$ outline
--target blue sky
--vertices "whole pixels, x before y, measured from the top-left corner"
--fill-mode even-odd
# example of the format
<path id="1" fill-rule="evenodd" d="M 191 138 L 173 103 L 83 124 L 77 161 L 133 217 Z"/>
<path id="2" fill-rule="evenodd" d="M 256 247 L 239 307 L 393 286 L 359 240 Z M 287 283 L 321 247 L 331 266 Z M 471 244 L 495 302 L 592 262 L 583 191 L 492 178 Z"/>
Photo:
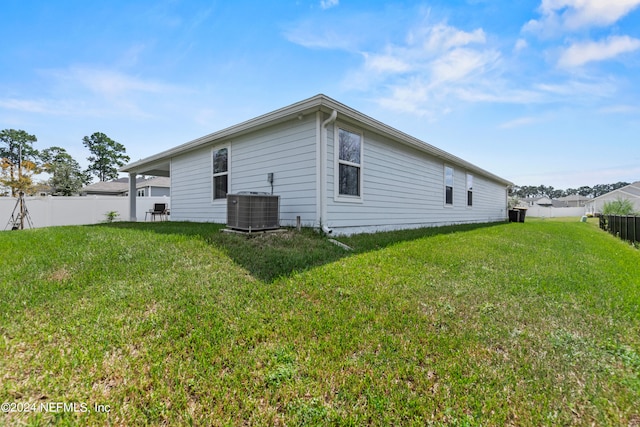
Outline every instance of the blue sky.
<path id="1" fill-rule="evenodd" d="M 88 154 L 80 141 L 97 130 L 124 144 L 133 161 L 320 93 L 325 94 L 345 104 L 520 185 L 549 185 L 560 188 L 640 180 L 640 0 L 486 0 L 410 2 L 323 0 L 266 2 L 262 1 L 76 1 L 4 0 L 0 20 L 0 128 L 22 129 L 37 136 L 36 148 L 62 146 L 85 167 Z"/>

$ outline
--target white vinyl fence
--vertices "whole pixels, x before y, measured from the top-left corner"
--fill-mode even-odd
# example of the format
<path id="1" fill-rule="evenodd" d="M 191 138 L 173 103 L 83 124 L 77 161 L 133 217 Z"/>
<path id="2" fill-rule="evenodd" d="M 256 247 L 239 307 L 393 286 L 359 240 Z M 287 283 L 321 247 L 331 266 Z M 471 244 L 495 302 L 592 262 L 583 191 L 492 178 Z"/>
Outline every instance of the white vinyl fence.
<path id="1" fill-rule="evenodd" d="M 34 228 L 54 226 L 94 224 L 106 221 L 106 213 L 113 211 L 118 212 L 119 216 L 114 220 L 119 221 L 129 221 L 129 197 L 109 196 L 57 197 L 47 196 L 45 197 L 25 197 L 26 206 Z M 148 211 L 153 209 L 155 203 L 164 203 L 169 207 L 170 197 L 138 197 L 136 201 L 137 209 L 136 216 L 138 221 L 151 220 L 151 215 L 145 215 Z M 16 206 L 18 199 L 9 197 L 0 197 L 0 231 L 12 229 L 9 222 Z"/>
<path id="2" fill-rule="evenodd" d="M 586 212 L 586 207 L 547 207 L 535 205 L 533 206 L 527 206 L 527 210 L 526 217 L 540 217 L 544 218 L 565 217 L 583 216 Z"/>

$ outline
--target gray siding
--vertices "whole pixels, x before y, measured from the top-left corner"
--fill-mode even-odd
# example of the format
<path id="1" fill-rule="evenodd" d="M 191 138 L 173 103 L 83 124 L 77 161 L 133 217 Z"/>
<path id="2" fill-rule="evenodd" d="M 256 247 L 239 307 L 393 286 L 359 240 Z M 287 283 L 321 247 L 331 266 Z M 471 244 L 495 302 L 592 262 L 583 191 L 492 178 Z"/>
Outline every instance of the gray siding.
<path id="1" fill-rule="evenodd" d="M 498 221 L 506 218 L 506 191 L 504 186 L 474 173 L 473 207 L 467 207 L 466 180 L 466 170 L 448 162 L 454 169 L 454 206 L 444 206 L 444 165 L 443 161 L 412 148 L 367 131 L 363 132 L 364 136 L 362 167 L 363 190 L 361 202 L 341 201 L 334 198 L 334 175 L 335 169 L 334 146 L 334 131 L 330 129 L 328 137 L 328 218 L 327 225 L 337 233 L 350 233 L 356 231 L 371 231 L 461 223 Z"/>
<path id="2" fill-rule="evenodd" d="M 212 174 L 211 147 L 206 147 L 195 151 L 186 153 L 171 160 L 171 220 L 182 221 L 213 222 L 225 215 L 226 211 L 222 209 L 222 204 L 218 201 L 212 204 Z"/>
<path id="3" fill-rule="evenodd" d="M 316 212 L 316 168 L 315 117 L 310 115 L 300 120 L 296 119 L 214 144 L 202 149 L 172 159 L 171 175 L 172 179 L 172 219 L 226 223 L 226 199 L 212 201 L 212 148 L 220 146 L 230 147 L 229 178 L 229 193 L 235 193 L 243 191 L 271 192 L 271 186 L 266 178 L 268 173 L 274 173 L 273 193 L 280 196 L 280 218 L 283 225 L 295 225 L 296 216 L 300 216 L 304 225 L 315 226 Z"/>

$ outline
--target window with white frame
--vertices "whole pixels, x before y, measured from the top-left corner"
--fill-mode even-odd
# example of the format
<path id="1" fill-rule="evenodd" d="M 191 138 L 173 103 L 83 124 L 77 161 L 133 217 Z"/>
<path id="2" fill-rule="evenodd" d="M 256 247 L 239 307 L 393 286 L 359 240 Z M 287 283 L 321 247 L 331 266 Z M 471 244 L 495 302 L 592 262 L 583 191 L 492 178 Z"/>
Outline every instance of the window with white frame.
<path id="1" fill-rule="evenodd" d="M 453 199 L 454 177 L 454 169 L 451 167 L 445 165 L 444 170 L 444 179 L 445 201 L 445 205 L 453 205 Z"/>
<path id="2" fill-rule="evenodd" d="M 338 174 L 338 195 L 343 196 L 361 198 L 362 172 L 362 136 L 363 135 L 340 128 L 338 130 L 338 154 L 337 158 Z"/>
<path id="3" fill-rule="evenodd" d="M 140 197 L 145 197 L 145 190 L 144 188 L 142 189 L 138 189 L 137 192 L 137 196 Z"/>
<path id="4" fill-rule="evenodd" d="M 213 152 L 212 164 L 213 162 L 213 199 L 226 199 L 228 190 L 228 156 L 229 150 L 225 147 L 223 148 L 215 149 Z"/>
<path id="5" fill-rule="evenodd" d="M 472 205 L 473 207 L 473 175 L 471 174 L 467 174 L 466 177 L 467 202 L 467 206 L 471 207 Z"/>

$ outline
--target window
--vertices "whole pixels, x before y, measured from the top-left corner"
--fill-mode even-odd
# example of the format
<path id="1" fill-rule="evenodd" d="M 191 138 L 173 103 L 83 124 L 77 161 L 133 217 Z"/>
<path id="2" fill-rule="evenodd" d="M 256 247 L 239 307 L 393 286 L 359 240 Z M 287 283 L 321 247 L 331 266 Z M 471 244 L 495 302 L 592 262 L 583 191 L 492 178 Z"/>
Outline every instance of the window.
<path id="1" fill-rule="evenodd" d="M 213 151 L 213 199 L 226 199 L 228 188 L 228 148 L 221 148 Z"/>
<path id="2" fill-rule="evenodd" d="M 138 189 L 137 192 L 137 196 L 140 197 L 144 197 L 145 195 L 145 189 Z"/>
<path id="3" fill-rule="evenodd" d="M 467 173 L 466 178 L 467 199 L 467 206 L 472 206 L 473 204 L 473 175 Z"/>
<path id="4" fill-rule="evenodd" d="M 362 141 L 362 135 L 342 129 L 338 129 L 338 194 L 341 196 L 361 197 L 361 171 Z"/>
<path id="5" fill-rule="evenodd" d="M 444 170 L 445 195 L 445 205 L 453 205 L 453 198 L 454 176 L 454 169 L 450 167 L 445 165 Z"/>

